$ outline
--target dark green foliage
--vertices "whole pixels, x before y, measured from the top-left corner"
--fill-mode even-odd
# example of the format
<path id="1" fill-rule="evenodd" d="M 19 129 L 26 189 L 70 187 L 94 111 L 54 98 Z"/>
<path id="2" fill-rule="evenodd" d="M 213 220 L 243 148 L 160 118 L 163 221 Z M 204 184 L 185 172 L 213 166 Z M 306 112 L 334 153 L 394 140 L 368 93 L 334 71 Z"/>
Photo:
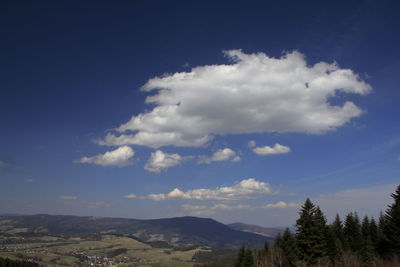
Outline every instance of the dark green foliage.
<path id="1" fill-rule="evenodd" d="M 23 261 L 15 260 L 11 260 L 7 258 L 6 259 L 2 258 L 0 258 L 0 267 L 39 267 L 39 264 L 37 263 Z"/>
<path id="2" fill-rule="evenodd" d="M 125 248 L 120 248 L 113 250 L 107 253 L 107 257 L 110 258 L 116 257 L 117 256 L 121 254 L 123 254 L 127 252 L 127 249 Z"/>
<path id="3" fill-rule="evenodd" d="M 234 266 L 237 267 L 252 267 L 254 264 L 253 254 L 251 250 L 252 249 L 247 248 L 247 250 L 243 245 L 239 250 L 237 258 Z"/>
<path id="4" fill-rule="evenodd" d="M 374 251 L 375 254 L 377 251 L 379 236 L 378 231 L 378 227 L 374 218 L 371 218 L 369 225 L 369 231 L 370 239 L 372 243 Z"/>
<path id="5" fill-rule="evenodd" d="M 246 248 L 245 250 L 244 244 L 239 250 L 237 258 L 235 263 L 235 267 L 239 267 L 243 266 L 243 264 L 245 256 Z"/>
<path id="6" fill-rule="evenodd" d="M 385 223 L 383 227 L 383 231 L 386 238 L 389 242 L 389 255 L 394 256 L 400 257 L 400 184 L 392 195 L 391 195 L 395 202 L 387 208 L 385 215 Z"/>
<path id="7" fill-rule="evenodd" d="M 345 241 L 351 251 L 355 253 L 359 252 L 361 248 L 362 244 L 361 233 L 361 229 L 357 213 L 349 213 L 346 217 L 344 225 L 344 231 L 343 229 L 345 240 Z"/>
<path id="8" fill-rule="evenodd" d="M 298 254 L 296 240 L 294 236 L 290 231 L 287 227 L 283 234 L 282 239 L 280 243 L 280 247 L 286 260 L 285 259 L 286 264 L 284 265 L 289 266 L 296 266 L 296 262 L 298 257 Z"/>
<path id="9" fill-rule="evenodd" d="M 337 230 L 338 230 L 335 225 L 335 223 L 328 227 L 327 233 L 326 248 L 326 255 L 329 259 L 332 264 L 335 264 L 341 257 L 343 253 L 343 246 L 341 241 L 339 237 L 340 231 L 338 234 Z"/>
<path id="10" fill-rule="evenodd" d="M 378 233 L 377 249 L 376 250 L 378 254 L 380 257 L 385 259 L 390 258 L 389 248 L 390 244 L 388 239 L 385 234 L 385 230 L 387 222 L 385 216 L 381 213 L 379 218 Z"/>
<path id="11" fill-rule="evenodd" d="M 277 248 L 281 247 L 282 239 L 281 233 L 278 233 L 274 241 L 274 247 L 278 247 Z"/>
<path id="12" fill-rule="evenodd" d="M 296 222 L 297 231 L 296 236 L 297 244 L 299 251 L 299 255 L 300 259 L 304 261 L 307 265 L 311 265 L 316 263 L 318 259 L 324 255 L 325 235 L 325 219 L 320 209 L 315 207 L 313 203 L 308 199 L 307 199 L 303 205 L 300 212 L 300 218 Z"/>
<path id="13" fill-rule="evenodd" d="M 193 261 L 198 262 L 207 263 L 207 266 L 212 263 L 218 263 L 221 265 L 215 265 L 216 266 L 233 266 L 238 253 L 238 251 L 233 249 L 216 248 L 212 248 L 210 251 L 200 251 L 196 253 L 195 254 L 192 258 Z M 214 265 L 210 265 L 210 266 L 214 266 Z"/>
<path id="14" fill-rule="evenodd" d="M 374 248 L 373 244 L 371 240 L 370 227 L 370 222 L 367 216 L 365 216 L 362 223 L 361 228 L 361 248 L 359 252 L 359 256 L 362 263 L 366 266 L 370 266 L 374 257 Z"/>
<path id="15" fill-rule="evenodd" d="M 252 267 L 254 265 L 253 254 L 251 249 L 246 249 L 245 252 L 243 263 L 241 266 L 246 267 Z"/>
<path id="16" fill-rule="evenodd" d="M 320 208 L 316 206 L 307 198 L 299 213 L 299 218 L 296 222 L 297 229 L 295 236 L 287 228 L 283 234 L 278 234 L 271 249 L 266 243 L 264 249 L 252 252 L 244 247 L 240 249 L 237 259 L 237 267 L 251 266 L 266 267 L 278 266 L 282 267 L 289 266 L 388 266 L 400 266 L 400 258 L 399 254 L 400 248 L 400 185 L 392 196 L 395 200 L 394 204 L 390 205 L 385 215 L 381 214 L 378 226 L 374 218 L 364 217 L 361 224 L 357 213 L 348 213 L 343 224 L 338 214 L 330 226 L 326 224 L 326 220 Z M 253 254 L 253 263 L 249 258 Z M 221 267 L 230 265 L 220 265 Z"/>

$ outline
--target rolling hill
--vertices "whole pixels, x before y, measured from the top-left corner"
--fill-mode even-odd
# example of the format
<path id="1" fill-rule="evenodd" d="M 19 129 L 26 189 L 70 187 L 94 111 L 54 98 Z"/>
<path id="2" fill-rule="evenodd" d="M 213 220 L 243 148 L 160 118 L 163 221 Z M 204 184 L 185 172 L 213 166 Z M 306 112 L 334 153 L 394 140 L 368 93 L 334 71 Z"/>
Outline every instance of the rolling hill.
<path id="1" fill-rule="evenodd" d="M 42 214 L 38 215 L 14 216 L 0 216 L 0 235 L 7 235 L 15 234 L 16 229 L 20 229 L 18 234 L 23 235 L 48 235 L 71 236 L 83 236 L 100 233 L 130 236 L 148 243 L 154 242 L 163 243 L 173 246 L 209 246 L 227 248 L 235 248 L 239 247 L 243 244 L 253 247 L 260 247 L 267 241 L 271 241 L 272 238 L 248 232 L 233 229 L 226 225 L 218 222 L 212 219 L 193 217 L 181 217 L 161 219 L 144 220 L 120 218 L 96 217 L 88 216 L 84 217 L 80 216 L 52 215 Z"/>

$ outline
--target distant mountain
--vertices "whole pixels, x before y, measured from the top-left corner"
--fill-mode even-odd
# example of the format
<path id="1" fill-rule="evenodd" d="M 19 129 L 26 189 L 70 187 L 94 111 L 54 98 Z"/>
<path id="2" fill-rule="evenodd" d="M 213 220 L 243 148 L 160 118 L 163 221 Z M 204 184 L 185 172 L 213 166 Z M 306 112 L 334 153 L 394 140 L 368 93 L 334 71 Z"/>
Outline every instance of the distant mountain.
<path id="1" fill-rule="evenodd" d="M 278 233 L 282 233 L 284 230 L 284 228 L 274 227 L 275 228 L 269 227 L 263 227 L 255 225 L 246 224 L 242 223 L 234 223 L 232 224 L 228 224 L 229 227 L 235 230 L 252 233 L 260 235 L 271 238 L 275 238 Z"/>
<path id="2" fill-rule="evenodd" d="M 182 217 L 162 219 L 145 220 L 118 218 L 96 217 L 68 216 L 62 215 L 43 215 L 13 216 L 4 216 L 0 217 L 0 235 L 4 235 L 15 234 L 16 229 L 25 229 L 18 234 L 22 235 L 40 235 L 44 234 L 66 236 L 84 236 L 99 233 L 107 233 L 130 236 L 149 243 L 153 242 L 158 244 L 164 242 L 174 246 L 198 246 L 202 245 L 227 248 L 235 248 L 239 247 L 243 244 L 253 247 L 260 247 L 267 241 L 273 240 L 268 237 L 248 232 L 233 229 L 226 225 L 218 222 L 212 219 L 193 217 Z"/>

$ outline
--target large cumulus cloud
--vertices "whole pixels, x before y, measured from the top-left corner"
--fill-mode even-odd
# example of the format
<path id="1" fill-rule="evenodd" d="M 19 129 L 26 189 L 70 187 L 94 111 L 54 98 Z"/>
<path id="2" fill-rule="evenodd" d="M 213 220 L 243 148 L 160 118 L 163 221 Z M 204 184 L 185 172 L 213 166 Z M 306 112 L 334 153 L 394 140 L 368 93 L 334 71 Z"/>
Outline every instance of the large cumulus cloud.
<path id="1" fill-rule="evenodd" d="M 295 51 L 284 55 L 280 58 L 270 57 L 263 53 L 247 54 L 239 50 L 224 51 L 231 60 L 232 64 L 197 66 L 189 72 L 174 73 L 150 79 L 142 88 L 144 92 L 156 92 L 147 98 L 145 102 L 155 105 L 153 109 L 135 116 L 117 128 L 117 133 L 110 133 L 99 143 L 105 145 L 141 145 L 155 148 L 168 145 L 181 146 L 201 146 L 208 142 L 215 135 L 269 132 L 293 132 L 319 134 L 336 129 L 363 113 L 362 109 L 349 100 L 338 104 L 331 104 L 330 98 L 349 93 L 363 95 L 370 91 L 371 87 L 363 81 L 350 69 L 343 69 L 334 63 L 330 64 L 323 62 L 308 66 L 303 54 Z"/>

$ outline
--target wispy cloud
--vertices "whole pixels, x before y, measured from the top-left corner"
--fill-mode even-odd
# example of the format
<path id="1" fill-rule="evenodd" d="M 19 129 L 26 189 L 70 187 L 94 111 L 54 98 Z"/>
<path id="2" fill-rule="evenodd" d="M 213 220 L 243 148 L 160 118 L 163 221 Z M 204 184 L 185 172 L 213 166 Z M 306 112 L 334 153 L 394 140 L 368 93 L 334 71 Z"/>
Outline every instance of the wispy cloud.
<path id="1" fill-rule="evenodd" d="M 252 149 L 253 152 L 259 155 L 270 155 L 285 154 L 291 152 L 291 149 L 287 146 L 281 145 L 277 143 L 272 147 L 270 146 L 256 147 Z"/>
<path id="2" fill-rule="evenodd" d="M 110 207 L 111 205 L 109 203 L 102 201 L 96 201 L 98 202 L 89 203 L 87 207 L 91 209 L 95 209 L 100 208 Z"/>
<path id="3" fill-rule="evenodd" d="M 26 181 L 24 182 L 29 182 L 29 183 L 37 181 L 35 179 L 29 178 L 24 180 Z"/>
<path id="4" fill-rule="evenodd" d="M 77 200 L 78 198 L 77 196 L 69 195 L 63 195 L 58 198 L 61 200 Z"/>
<path id="5" fill-rule="evenodd" d="M 237 156 L 236 152 L 229 148 L 225 148 L 216 151 L 210 156 L 204 156 L 204 155 L 199 157 L 199 161 L 197 162 L 202 163 L 209 164 L 213 162 L 226 161 L 231 160 L 229 161 L 236 162 L 237 162 L 241 160 L 242 159 L 238 156 Z"/>
<path id="6" fill-rule="evenodd" d="M 75 162 L 80 163 L 90 163 L 102 166 L 117 166 L 121 167 L 133 164 L 132 163 L 131 159 L 134 155 L 135 154 L 132 148 L 128 146 L 123 146 L 111 151 L 109 151 L 103 154 L 101 154 L 91 157 L 83 157 Z"/>
<path id="7" fill-rule="evenodd" d="M 268 183 L 258 181 L 253 178 L 242 180 L 242 181 L 232 186 L 219 187 L 215 189 L 196 189 L 185 191 L 185 192 L 177 188 L 173 190 L 166 194 L 162 193 L 156 194 L 150 194 L 146 197 L 149 199 L 158 201 L 162 200 L 173 199 L 182 199 L 205 200 L 230 200 L 249 199 L 258 197 L 264 195 L 270 195 L 275 193 L 270 187 Z"/>
<path id="8" fill-rule="evenodd" d="M 223 203 L 215 204 L 210 206 L 202 205 L 195 205 L 185 204 L 181 206 L 182 209 L 188 211 L 193 215 L 209 215 L 214 214 L 218 211 L 225 211 L 246 210 L 250 210 L 273 209 L 277 209 L 298 208 L 302 205 L 299 204 L 301 203 L 280 201 L 275 203 L 270 203 L 256 206 L 239 204 L 237 205 L 230 205 Z"/>
<path id="9" fill-rule="evenodd" d="M 146 98 L 146 103 L 156 105 L 152 110 L 132 117 L 129 121 L 117 128 L 114 133 L 110 133 L 98 144 L 105 145 L 141 145 L 156 148 L 169 145 L 198 147 L 204 145 L 216 135 L 270 132 L 292 132 L 318 134 L 334 130 L 360 115 L 364 112 L 351 101 L 346 101 L 335 106 L 328 100 L 339 93 L 366 95 L 372 88 L 350 69 L 343 69 L 334 63 L 320 62 L 311 66 L 306 61 L 304 55 L 296 51 L 288 53 L 279 58 L 274 58 L 262 53 L 247 54 L 239 50 L 230 50 L 224 52 L 233 64 L 197 66 L 186 72 L 168 74 L 150 79 L 142 86 L 143 91 L 156 93 Z"/>

